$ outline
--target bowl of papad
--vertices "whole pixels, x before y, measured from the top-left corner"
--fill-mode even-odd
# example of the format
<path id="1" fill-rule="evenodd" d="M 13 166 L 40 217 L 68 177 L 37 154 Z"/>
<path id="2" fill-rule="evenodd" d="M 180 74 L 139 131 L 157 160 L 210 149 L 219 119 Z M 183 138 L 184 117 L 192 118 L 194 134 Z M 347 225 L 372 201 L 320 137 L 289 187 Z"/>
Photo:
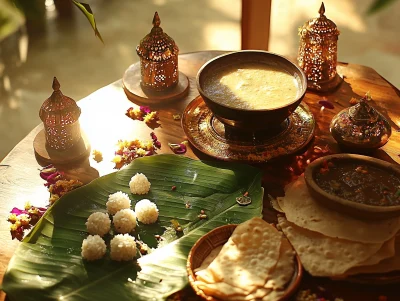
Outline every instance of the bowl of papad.
<path id="1" fill-rule="evenodd" d="M 303 274 L 300 260 L 287 239 L 277 229 L 260 218 L 256 217 L 239 225 L 232 224 L 219 227 L 202 236 L 193 246 L 188 256 L 187 267 L 189 282 L 196 294 L 205 300 L 211 301 L 228 300 L 286 300 L 297 290 Z"/>

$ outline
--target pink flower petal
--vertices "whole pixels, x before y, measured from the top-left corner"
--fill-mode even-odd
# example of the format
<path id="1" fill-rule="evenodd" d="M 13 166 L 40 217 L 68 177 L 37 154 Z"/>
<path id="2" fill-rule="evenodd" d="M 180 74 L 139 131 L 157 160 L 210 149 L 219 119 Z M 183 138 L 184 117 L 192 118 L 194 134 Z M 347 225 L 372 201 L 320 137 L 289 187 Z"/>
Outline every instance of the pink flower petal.
<path id="1" fill-rule="evenodd" d="M 12 214 L 14 214 L 18 216 L 19 215 L 24 214 L 28 214 L 28 211 L 19 209 L 15 207 L 9 212 Z"/>
<path id="2" fill-rule="evenodd" d="M 172 144 L 170 143 L 168 144 L 171 150 L 176 154 L 182 154 L 186 153 L 187 149 L 185 144 L 182 143 L 178 144 Z"/>
<path id="3" fill-rule="evenodd" d="M 140 111 L 146 114 L 147 114 L 151 112 L 151 110 L 149 106 L 140 106 Z"/>

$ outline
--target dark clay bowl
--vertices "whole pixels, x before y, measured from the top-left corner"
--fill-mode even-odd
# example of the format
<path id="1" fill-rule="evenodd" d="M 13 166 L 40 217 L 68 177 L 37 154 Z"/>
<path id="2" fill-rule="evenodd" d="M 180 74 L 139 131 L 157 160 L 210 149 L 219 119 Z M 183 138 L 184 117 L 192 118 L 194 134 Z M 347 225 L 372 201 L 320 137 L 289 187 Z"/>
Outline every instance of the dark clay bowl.
<path id="1" fill-rule="evenodd" d="M 298 66 L 281 56 L 270 52 L 253 50 L 242 51 L 225 54 L 217 57 L 204 64 L 200 69 L 197 75 L 196 82 L 198 90 L 200 94 L 209 108 L 222 123 L 244 130 L 254 131 L 263 130 L 270 128 L 278 127 L 287 117 L 293 113 L 302 100 L 305 94 L 307 86 L 307 81 L 304 73 Z M 249 110 L 230 107 L 224 104 L 217 103 L 204 92 L 205 79 L 213 74 L 219 69 L 228 65 L 238 65 L 245 62 L 262 64 L 283 70 L 294 76 L 298 83 L 299 89 L 297 96 L 292 102 L 281 107 L 263 110 Z M 229 99 L 225 100 L 228 104 Z"/>
<path id="2" fill-rule="evenodd" d="M 351 154 L 337 154 L 319 158 L 311 163 L 305 170 L 305 181 L 308 187 L 310 193 L 315 199 L 323 205 L 333 210 L 353 216 L 357 218 L 366 219 L 382 219 L 400 216 L 400 205 L 387 206 L 371 205 L 364 204 L 349 200 L 327 192 L 320 187 L 315 180 L 316 173 L 320 170 L 324 161 L 328 161 L 333 159 L 337 162 L 340 161 L 344 163 L 346 162 L 357 163 L 364 166 L 372 166 L 388 172 L 395 175 L 400 178 L 400 167 L 396 165 L 381 160 L 366 156 Z"/>

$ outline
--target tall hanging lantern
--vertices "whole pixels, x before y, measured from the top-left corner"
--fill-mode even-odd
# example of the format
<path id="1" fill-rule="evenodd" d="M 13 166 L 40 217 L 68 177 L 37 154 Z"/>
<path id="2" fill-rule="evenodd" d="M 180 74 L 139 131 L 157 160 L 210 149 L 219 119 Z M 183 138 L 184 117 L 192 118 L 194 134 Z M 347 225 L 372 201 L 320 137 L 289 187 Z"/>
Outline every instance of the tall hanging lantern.
<path id="1" fill-rule="evenodd" d="M 152 22 L 153 26 L 151 32 L 144 37 L 136 49 L 137 53 L 140 58 L 141 72 L 141 84 L 143 88 L 147 88 L 154 91 L 162 91 L 176 86 L 179 80 L 178 63 L 178 58 L 179 48 L 171 37 L 166 34 L 160 26 L 161 21 L 157 12 L 156 11 Z"/>
<path id="2" fill-rule="evenodd" d="M 78 142 L 81 137 L 79 118 L 81 111 L 74 100 L 62 94 L 60 90 L 60 85 L 56 77 L 54 77 L 52 87 L 54 91 L 50 97 L 44 102 L 39 111 L 39 115 L 44 125 L 44 128 L 46 140 L 46 144 L 51 148 L 57 150 L 65 150 L 71 148 Z"/>
<path id="3" fill-rule="evenodd" d="M 324 15 L 325 11 L 324 3 L 322 3 L 319 12 L 320 16 L 314 19 L 309 20 L 299 29 L 300 41 L 298 56 L 298 64 L 303 70 L 308 80 L 308 89 L 324 92 L 333 90 L 341 83 L 342 79 L 337 72 L 337 47 L 338 37 L 340 33 L 335 23 L 329 19 Z"/>

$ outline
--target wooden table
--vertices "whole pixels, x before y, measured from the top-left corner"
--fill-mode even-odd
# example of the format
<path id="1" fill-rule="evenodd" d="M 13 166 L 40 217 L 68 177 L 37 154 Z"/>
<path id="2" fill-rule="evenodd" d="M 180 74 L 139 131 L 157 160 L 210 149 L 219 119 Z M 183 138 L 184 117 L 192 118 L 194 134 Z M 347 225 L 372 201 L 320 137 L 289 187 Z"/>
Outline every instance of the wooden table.
<path id="1" fill-rule="evenodd" d="M 318 145 L 322 146 L 329 145 L 332 152 L 340 151 L 329 133 L 329 122 L 338 111 L 349 106 L 349 100 L 353 97 L 360 98 L 369 90 L 373 98 L 372 105 L 391 121 L 393 132 L 391 139 L 383 148 L 372 155 L 388 161 L 400 163 L 400 135 L 399 131 L 400 119 L 400 92 L 371 68 L 358 65 L 341 63 L 338 68 L 340 74 L 344 75 L 345 80 L 335 93 L 324 95 L 308 92 L 303 100 L 311 107 L 317 123 L 315 138 L 310 144 L 309 148 Z M 105 159 L 99 163 L 90 158 L 76 164 L 58 167 L 71 177 L 79 179 L 86 184 L 96 178 L 112 172 L 114 165 L 111 161 L 114 155 L 115 145 L 119 139 L 142 139 L 149 140 L 151 130 L 142 122 L 132 120 L 124 115 L 127 109 L 135 105 L 128 100 L 123 90 L 120 80 L 93 93 L 78 103 L 82 110 L 80 121 L 83 129 L 89 137 L 93 149 L 101 150 Z M 13 149 L 1 163 L 0 170 L 0 283 L 9 261 L 19 242 L 11 239 L 7 217 L 13 206 L 22 208 L 27 200 L 36 206 L 47 206 L 49 194 L 44 186 L 44 182 L 39 176 L 40 165 L 36 161 L 33 148 L 33 141 L 37 133 L 43 128 L 39 125 Z M 179 55 L 179 69 L 190 78 L 190 92 L 186 98 L 174 103 L 152 108 L 160 112 L 161 126 L 154 131 L 163 145 L 159 153 L 171 153 L 167 143 L 179 143 L 186 139 L 179 121 L 173 120 L 173 115 L 182 113 L 187 104 L 198 95 L 195 82 L 195 77 L 198 70 L 206 61 L 222 53 L 217 51 L 209 51 Z M 391 300 L 400 300 L 400 291 L 393 285 L 377 287 L 336 282 L 323 278 L 318 279 L 305 276 L 301 289 L 320 286 L 332 291 L 337 296 L 349 300 L 378 300 L 378 296 L 385 295 Z M 260 166 L 266 170 L 264 185 L 267 193 L 272 193 L 271 170 L 276 177 L 281 175 L 282 166 L 294 160 L 295 156 Z M 321 107 L 317 102 L 323 98 L 335 104 L 335 109 L 320 111 Z M 186 155 L 193 158 L 211 159 L 190 147 Z M 264 217 L 270 221 L 275 217 L 269 207 L 269 202 L 265 201 Z M 0 291 L 0 300 L 4 300 L 5 294 Z"/>

